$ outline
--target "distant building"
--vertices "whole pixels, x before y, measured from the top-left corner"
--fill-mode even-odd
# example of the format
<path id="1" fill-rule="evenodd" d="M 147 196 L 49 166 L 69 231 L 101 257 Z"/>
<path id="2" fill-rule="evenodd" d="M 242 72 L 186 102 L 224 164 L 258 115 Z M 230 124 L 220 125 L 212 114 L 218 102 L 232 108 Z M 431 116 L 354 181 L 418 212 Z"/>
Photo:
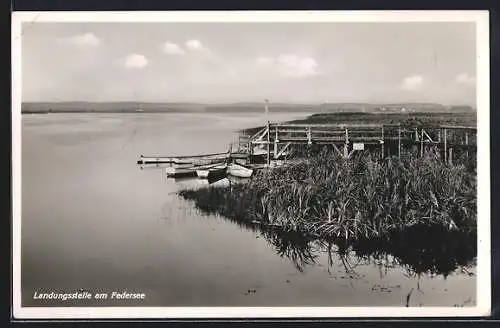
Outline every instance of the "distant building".
<path id="1" fill-rule="evenodd" d="M 385 105 L 387 106 L 382 106 L 375 109 L 381 112 L 411 112 L 415 111 L 411 108 L 403 106 L 393 105 Z"/>

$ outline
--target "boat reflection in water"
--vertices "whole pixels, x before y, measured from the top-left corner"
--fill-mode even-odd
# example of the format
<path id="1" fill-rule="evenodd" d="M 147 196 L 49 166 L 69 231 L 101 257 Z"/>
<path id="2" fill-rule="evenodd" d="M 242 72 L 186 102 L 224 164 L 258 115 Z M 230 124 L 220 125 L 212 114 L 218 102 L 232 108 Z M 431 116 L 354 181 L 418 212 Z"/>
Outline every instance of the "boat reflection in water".
<path id="1" fill-rule="evenodd" d="M 211 186 L 214 187 L 226 187 L 231 185 L 231 179 L 224 175 L 220 175 L 218 176 L 213 176 L 206 178 L 199 178 L 196 176 L 187 176 L 181 177 L 171 178 L 177 185 L 179 189 L 189 188 L 194 189 L 202 188 Z"/>

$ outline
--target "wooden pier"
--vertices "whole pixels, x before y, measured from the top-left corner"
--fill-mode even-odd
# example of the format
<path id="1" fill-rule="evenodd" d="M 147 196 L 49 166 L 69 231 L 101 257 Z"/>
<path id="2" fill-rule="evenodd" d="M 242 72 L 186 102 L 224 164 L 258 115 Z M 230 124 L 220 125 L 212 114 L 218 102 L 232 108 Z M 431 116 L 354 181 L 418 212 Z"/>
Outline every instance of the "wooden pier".
<path id="1" fill-rule="evenodd" d="M 237 143 L 232 145 L 230 153 L 235 155 L 252 157 L 259 156 L 264 156 L 267 163 L 285 157 L 288 151 L 295 145 L 331 145 L 341 157 L 347 159 L 351 157 L 354 152 L 359 151 L 378 149 L 382 157 L 393 155 L 401 156 L 402 152 L 410 150 L 423 157 L 426 151 L 432 149 L 437 151 L 443 160 L 453 164 L 453 158 L 458 154 L 472 155 L 476 151 L 477 135 L 477 128 L 465 126 L 433 125 L 409 128 L 399 124 L 307 124 L 269 123 L 252 135 L 242 132 Z"/>
<path id="2" fill-rule="evenodd" d="M 434 125 L 410 127 L 399 124 L 309 124 L 269 123 L 252 134 L 241 132 L 237 143 L 231 143 L 227 152 L 201 155 L 165 157 L 159 156 L 141 156 L 137 163 L 141 165 L 154 164 L 168 164 L 168 167 L 180 170 L 186 170 L 223 163 L 245 165 L 254 169 L 284 164 L 283 159 L 289 159 L 295 147 L 318 145 L 331 146 L 341 158 L 348 159 L 356 152 L 369 151 L 380 154 L 381 157 L 392 156 L 401 157 L 404 152 L 410 152 L 415 156 L 423 157 L 427 151 L 432 150 L 434 154 L 438 154 L 443 161 L 452 164 L 457 156 L 475 156 L 477 147 L 477 128 L 464 126 Z"/>

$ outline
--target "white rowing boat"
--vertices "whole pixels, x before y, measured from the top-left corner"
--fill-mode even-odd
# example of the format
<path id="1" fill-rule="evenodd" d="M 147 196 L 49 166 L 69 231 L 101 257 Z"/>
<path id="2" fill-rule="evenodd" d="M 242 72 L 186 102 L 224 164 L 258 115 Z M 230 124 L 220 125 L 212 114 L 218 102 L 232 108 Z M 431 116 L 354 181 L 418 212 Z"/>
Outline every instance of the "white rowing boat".
<path id="1" fill-rule="evenodd" d="M 217 177 L 221 177 L 225 175 L 227 169 L 227 165 L 216 165 L 218 166 L 209 167 L 198 169 L 196 171 L 197 176 L 202 179 L 212 179 Z"/>
<path id="2" fill-rule="evenodd" d="M 242 165 L 236 163 L 232 163 L 228 165 L 227 172 L 229 174 L 236 177 L 247 178 L 251 177 L 253 173 L 253 169 L 248 168 Z"/>

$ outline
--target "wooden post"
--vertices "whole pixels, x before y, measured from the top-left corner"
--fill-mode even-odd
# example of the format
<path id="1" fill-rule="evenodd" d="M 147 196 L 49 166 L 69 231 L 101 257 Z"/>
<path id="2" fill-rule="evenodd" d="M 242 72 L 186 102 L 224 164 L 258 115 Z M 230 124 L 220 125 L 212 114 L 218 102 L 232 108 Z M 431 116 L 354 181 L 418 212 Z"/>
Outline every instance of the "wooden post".
<path id="1" fill-rule="evenodd" d="M 423 157 L 424 143 L 424 130 L 422 127 L 421 131 L 420 146 L 421 146 L 420 149 L 420 157 Z"/>
<path id="2" fill-rule="evenodd" d="M 343 152 L 343 158 L 346 159 L 349 157 L 349 152 L 348 148 L 349 140 L 348 129 L 346 126 L 345 131 L 345 136 Z"/>
<path id="3" fill-rule="evenodd" d="M 278 153 L 278 141 L 279 143 L 278 134 L 278 128 L 276 125 L 275 129 L 275 133 L 274 146 L 274 159 L 277 159 Z"/>
<path id="4" fill-rule="evenodd" d="M 415 129 L 415 141 L 419 141 L 418 135 L 418 131 L 416 127 Z"/>
<path id="5" fill-rule="evenodd" d="M 447 129 L 444 129 L 444 160 L 446 164 L 447 158 Z"/>
<path id="6" fill-rule="evenodd" d="M 398 158 L 402 157 L 401 156 L 401 128 L 399 125 L 398 130 Z"/>
<path id="7" fill-rule="evenodd" d="M 270 165 L 270 123 L 268 120 L 267 127 L 267 164 Z"/>
<path id="8" fill-rule="evenodd" d="M 308 145 L 312 145 L 312 140 L 311 129 L 309 126 L 307 129 Z"/>
<path id="9" fill-rule="evenodd" d="M 453 149 L 451 146 L 449 149 L 449 154 L 448 158 L 449 160 L 449 164 L 452 165 L 453 161 Z"/>
<path id="10" fill-rule="evenodd" d="M 466 152 L 466 157 L 468 161 L 469 158 L 469 150 L 468 146 L 469 142 L 468 141 L 468 132 L 466 132 L 465 136 Z"/>
<path id="11" fill-rule="evenodd" d="M 441 132 L 439 129 L 438 134 L 438 143 L 441 143 Z"/>
<path id="12" fill-rule="evenodd" d="M 385 152 L 384 137 L 385 139 L 384 132 L 384 127 L 382 124 L 381 133 L 381 157 L 384 158 L 385 156 Z"/>

